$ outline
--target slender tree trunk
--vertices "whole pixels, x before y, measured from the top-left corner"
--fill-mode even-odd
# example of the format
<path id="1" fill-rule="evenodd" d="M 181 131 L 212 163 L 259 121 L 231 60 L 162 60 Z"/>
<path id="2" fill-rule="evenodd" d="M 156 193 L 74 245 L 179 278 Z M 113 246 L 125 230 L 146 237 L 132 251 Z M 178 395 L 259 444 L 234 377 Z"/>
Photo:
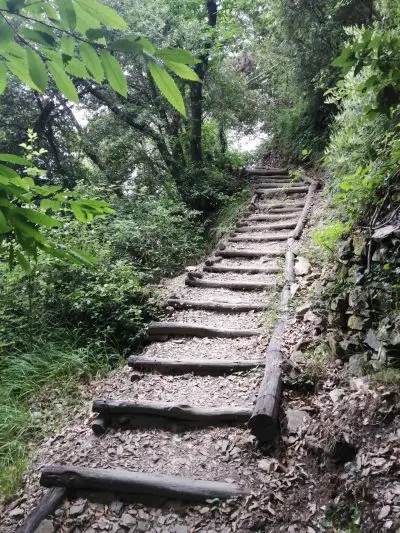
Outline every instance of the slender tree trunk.
<path id="1" fill-rule="evenodd" d="M 213 37 L 206 46 L 206 52 L 200 57 L 201 63 L 195 66 L 195 70 L 199 77 L 202 83 L 192 83 L 190 92 L 191 106 L 191 131 L 190 148 L 192 161 L 198 163 L 202 161 L 202 136 L 203 114 L 203 88 L 204 82 L 208 68 L 209 58 L 209 52 L 213 43 Z M 207 0 L 208 23 L 210 27 L 215 28 L 217 20 L 217 4 L 216 0 Z"/>

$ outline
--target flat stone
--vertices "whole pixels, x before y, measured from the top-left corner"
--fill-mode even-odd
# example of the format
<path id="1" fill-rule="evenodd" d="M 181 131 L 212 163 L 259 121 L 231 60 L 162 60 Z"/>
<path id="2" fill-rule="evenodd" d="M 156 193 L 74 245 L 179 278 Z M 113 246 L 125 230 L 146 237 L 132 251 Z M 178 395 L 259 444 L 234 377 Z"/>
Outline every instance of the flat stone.
<path id="1" fill-rule="evenodd" d="M 320 325 L 322 323 L 322 319 L 314 313 L 311 311 L 307 311 L 304 315 L 303 319 L 305 322 L 309 322 L 316 325 Z"/>
<path id="2" fill-rule="evenodd" d="M 344 390 L 340 388 L 336 388 L 329 392 L 329 395 L 333 403 L 338 403 L 341 399 L 344 396 L 345 392 Z"/>
<path id="3" fill-rule="evenodd" d="M 268 473 L 274 471 L 274 467 L 276 463 L 276 460 L 272 458 L 265 458 L 258 461 L 258 467 L 263 471 Z"/>
<path id="4" fill-rule="evenodd" d="M 173 531 L 173 533 L 189 533 L 189 528 L 183 525 L 177 525 Z"/>
<path id="5" fill-rule="evenodd" d="M 391 507 L 388 505 L 386 505 L 382 507 L 379 514 L 378 519 L 384 519 L 389 515 L 391 511 Z"/>
<path id="6" fill-rule="evenodd" d="M 379 342 L 375 333 L 372 329 L 369 329 L 365 338 L 364 342 L 371 348 L 376 351 L 379 351 L 380 346 L 380 342 Z"/>
<path id="7" fill-rule="evenodd" d="M 23 508 L 19 507 L 16 507 L 9 512 L 9 516 L 13 518 L 19 518 L 23 516 L 24 516 L 25 512 Z"/>
<path id="8" fill-rule="evenodd" d="M 287 425 L 288 433 L 292 434 L 296 434 L 305 421 L 309 421 L 310 417 L 307 412 L 301 410 L 293 409 L 288 408 L 286 411 Z"/>
<path id="9" fill-rule="evenodd" d="M 379 241 L 379 240 L 383 240 L 391 236 L 395 231 L 395 227 L 392 225 L 388 225 L 381 228 L 379 228 L 373 233 L 372 238 L 373 239 Z"/>
<path id="10" fill-rule="evenodd" d="M 81 514 L 85 511 L 87 504 L 87 500 L 83 499 L 77 499 L 72 505 L 69 510 L 69 516 L 77 516 Z"/>
<path id="11" fill-rule="evenodd" d="M 144 533 L 144 532 L 148 531 L 148 526 L 146 522 L 144 521 L 139 521 L 135 530 L 136 531 Z"/>
<path id="12" fill-rule="evenodd" d="M 116 500 L 112 502 L 109 507 L 109 510 L 119 516 L 124 506 L 124 503 L 120 501 Z"/>
<path id="13" fill-rule="evenodd" d="M 303 317 L 307 311 L 308 312 L 310 309 L 311 305 L 307 303 L 300 306 L 296 307 L 295 312 L 297 317 Z"/>
<path id="14" fill-rule="evenodd" d="M 44 520 L 43 520 L 35 531 L 35 533 L 54 533 L 54 528 L 53 524 L 51 520 L 46 519 Z"/>
<path id="15" fill-rule="evenodd" d="M 298 276 L 304 276 L 310 273 L 311 269 L 311 265 L 309 261 L 305 258 L 301 256 L 300 256 L 296 258 L 295 267 L 295 274 Z"/>
<path id="16" fill-rule="evenodd" d="M 364 372 L 365 364 L 367 360 L 366 354 L 360 353 L 361 354 L 356 354 L 351 356 L 349 359 L 349 371 L 354 375 L 359 376 L 363 376 Z"/>
<path id="17" fill-rule="evenodd" d="M 135 518 L 130 514 L 128 513 L 124 513 L 121 518 L 119 522 L 119 524 L 120 526 L 128 529 L 132 527 L 137 523 Z"/>

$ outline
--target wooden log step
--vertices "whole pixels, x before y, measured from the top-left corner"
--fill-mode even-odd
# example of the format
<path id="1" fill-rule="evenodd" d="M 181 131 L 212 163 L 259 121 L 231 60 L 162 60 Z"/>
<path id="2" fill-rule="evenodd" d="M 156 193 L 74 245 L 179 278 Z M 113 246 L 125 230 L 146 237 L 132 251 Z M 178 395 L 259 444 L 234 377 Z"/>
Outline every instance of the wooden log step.
<path id="1" fill-rule="evenodd" d="M 226 313 L 237 313 L 253 311 L 262 311 L 266 309 L 266 304 L 258 303 L 235 303 L 215 301 L 184 300 L 178 299 L 169 299 L 164 303 L 168 306 L 174 307 L 176 309 L 191 309 L 211 311 Z"/>
<path id="2" fill-rule="evenodd" d="M 183 477 L 130 471 L 119 469 L 103 469 L 79 467 L 71 465 L 52 465 L 43 468 L 40 481 L 43 486 L 50 487 L 64 487 L 68 489 L 75 489 L 113 493 L 140 495 L 147 495 L 154 497 L 187 501 L 198 501 L 213 498 L 230 498 L 242 496 L 250 493 L 249 489 L 242 488 L 234 484 L 229 483 L 197 480 Z"/>
<path id="3" fill-rule="evenodd" d="M 211 279 L 203 279 L 191 280 L 186 277 L 185 284 L 191 287 L 214 288 L 219 288 L 233 290 L 261 290 L 270 289 L 276 286 L 276 283 L 266 282 L 235 281 L 227 281 Z"/>
<path id="4" fill-rule="evenodd" d="M 220 250 L 216 251 L 216 255 L 218 255 L 224 258 L 246 258 L 250 259 L 262 257 L 267 257 L 272 258 L 281 257 L 285 256 L 285 251 L 274 251 L 255 249 L 253 250 L 249 249 L 245 250 L 227 249 L 224 250 Z"/>
<path id="5" fill-rule="evenodd" d="M 249 266 L 250 267 L 242 266 L 222 266 L 218 265 L 216 266 L 204 267 L 203 271 L 214 273 L 227 273 L 232 272 L 232 273 L 255 274 L 259 273 L 268 274 L 272 274 L 277 273 L 281 271 L 281 269 L 277 267 L 273 267 Z"/>
<path id="6" fill-rule="evenodd" d="M 254 360 L 236 360 L 214 359 L 183 359 L 175 360 L 156 358 L 150 358 L 142 356 L 130 356 L 128 360 L 128 365 L 133 368 L 142 371 L 154 371 L 163 374 L 179 374 L 192 373 L 198 375 L 222 375 L 242 371 L 250 370 L 259 367 L 263 367 L 265 362 L 264 359 Z"/>
<path id="7" fill-rule="evenodd" d="M 263 242 L 282 241 L 286 240 L 291 237 L 291 233 L 281 233 L 279 234 L 275 234 L 259 236 L 255 236 L 251 234 L 241 235 L 228 238 L 228 242 Z"/>
<path id="8" fill-rule="evenodd" d="M 150 401 L 136 401 L 112 400 L 94 400 L 92 410 L 104 417 L 109 419 L 122 416 L 133 417 L 138 417 L 145 420 L 152 417 L 172 420 L 175 422 L 187 422 L 191 425 L 204 426 L 209 426 L 221 425 L 230 423 L 237 424 L 243 424 L 247 423 L 252 413 L 251 407 L 233 407 L 229 406 L 215 407 L 196 407 L 184 404 L 177 404 L 172 402 Z"/>
<path id="9" fill-rule="evenodd" d="M 41 499 L 38 505 L 28 516 L 24 522 L 16 531 L 16 533 L 36 533 L 41 522 L 53 513 L 67 496 L 67 490 L 63 487 L 56 487 L 49 490 Z"/>
<path id="10" fill-rule="evenodd" d="M 276 214 L 278 213 L 266 214 L 260 214 L 256 213 L 258 214 L 252 214 L 242 221 L 243 224 L 248 224 L 250 220 L 251 221 L 268 221 L 287 220 L 295 218 L 295 214 L 288 213 Z M 299 209 L 299 213 L 301 212 Z"/>
<path id="11" fill-rule="evenodd" d="M 253 191 L 257 194 L 260 194 L 264 196 L 272 196 L 278 193 L 292 194 L 297 193 L 306 193 L 308 190 L 308 186 L 304 187 L 300 187 L 274 188 L 269 189 L 257 188 Z"/>
<path id="12" fill-rule="evenodd" d="M 289 205 L 284 207 L 273 207 L 269 204 L 260 202 L 257 206 L 258 213 L 263 210 L 266 210 L 268 214 L 286 214 L 290 213 L 292 217 L 293 216 L 301 215 L 302 209 L 301 205 L 292 205 L 294 206 Z"/>
<path id="13" fill-rule="evenodd" d="M 284 183 L 300 183 L 300 181 L 295 181 L 291 178 L 287 176 L 253 176 L 250 181 L 253 183 L 265 182 L 268 183 L 275 183 L 279 184 Z"/>
<path id="14" fill-rule="evenodd" d="M 284 176 L 288 176 L 288 169 L 286 168 L 253 168 L 248 170 L 249 175 L 256 175 L 275 176 L 273 175 L 279 176 L 283 175 Z"/>
<path id="15" fill-rule="evenodd" d="M 257 329 L 240 329 L 236 330 L 208 327 L 196 324 L 181 322 L 150 322 L 148 329 L 148 335 L 150 339 L 154 337 L 182 336 L 197 337 L 222 337 L 226 338 L 245 337 L 257 336 L 262 334 L 262 331 Z"/>
<path id="16" fill-rule="evenodd" d="M 242 233 L 262 231 L 278 230 L 289 229 L 295 228 L 297 223 L 296 221 L 292 222 L 283 222 L 279 223 L 264 225 L 255 225 L 257 224 L 249 225 L 251 224 L 246 225 L 242 225 L 234 230 L 238 233 Z"/>
<path id="17" fill-rule="evenodd" d="M 282 183 L 276 182 L 265 182 L 258 181 L 252 185 L 257 189 L 265 188 L 268 189 L 280 188 L 284 190 L 291 187 L 308 187 L 308 184 L 304 182 L 290 182 L 290 181 Z"/>

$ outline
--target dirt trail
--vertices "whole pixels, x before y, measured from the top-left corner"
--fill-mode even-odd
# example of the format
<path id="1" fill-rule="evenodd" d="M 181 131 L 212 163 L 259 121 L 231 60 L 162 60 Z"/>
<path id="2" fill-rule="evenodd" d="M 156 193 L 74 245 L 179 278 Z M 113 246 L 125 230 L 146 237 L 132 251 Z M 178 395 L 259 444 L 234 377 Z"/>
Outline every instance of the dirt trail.
<path id="1" fill-rule="evenodd" d="M 264 460 L 262 450 L 244 424 L 234 420 L 221 425 L 198 426 L 183 422 L 169 413 L 137 416 L 121 413 L 106 418 L 106 432 L 96 437 L 91 428 L 94 417 L 88 414 L 91 400 L 122 400 L 126 402 L 170 402 L 167 411 L 177 404 L 200 408 L 239 408 L 252 410 L 264 372 L 262 365 L 246 370 L 232 368 L 225 375 L 165 374 L 133 371 L 127 367 L 92 385 L 86 392 L 86 404 L 80 406 L 60 432 L 44 441 L 35 454 L 20 498 L 7 507 L 0 522 L 1 532 L 14 533 L 47 490 L 39 485 L 40 473 L 45 465 L 66 465 L 99 469 L 123 469 L 127 471 L 179 476 L 193 480 L 225 482 L 228 488 L 245 492 L 244 496 L 226 501 L 209 497 L 204 502 L 184 503 L 179 496 L 166 498 L 159 501 L 151 497 L 139 504 L 137 495 L 129 498 L 117 490 L 97 491 L 88 485 L 78 492 L 73 490 L 71 480 L 67 481 L 68 495 L 51 516 L 45 519 L 39 529 L 42 533 L 61 532 L 87 533 L 148 531 L 178 533 L 247 531 L 250 523 L 253 528 L 258 506 L 254 495 L 273 490 L 278 500 L 282 497 L 279 484 L 270 477 L 277 468 L 259 463 Z M 245 337 L 233 334 L 233 338 L 186 337 L 173 333 L 153 339 L 139 356 L 168 360 L 217 360 L 259 361 L 263 359 L 270 331 L 277 319 L 277 298 L 284 281 L 284 264 L 287 242 L 302 213 L 308 188 L 307 182 L 299 191 L 287 186 L 287 176 L 283 171 L 271 178 L 271 172 L 258 171 L 257 186 L 262 192 L 254 199 L 253 207 L 237 226 L 249 228 L 248 232 L 236 232 L 210 257 L 211 266 L 254 269 L 254 273 L 239 271 L 208 271 L 201 265 L 196 273 L 188 272 L 188 282 L 216 282 L 216 287 L 188 286 L 182 276 L 170 283 L 170 294 L 176 302 L 167 320 L 171 323 L 191 324 L 231 331 L 255 330 L 255 336 Z M 265 311 L 257 309 L 244 312 L 195 309 L 180 309 L 178 303 L 182 301 L 223 302 L 229 304 L 265 304 Z M 242 282 L 259 284 L 258 288 L 238 287 Z M 256 256 L 246 258 L 239 254 L 251 250 Z M 217 287 L 221 283 L 232 282 L 232 288 Z M 288 484 L 292 473 L 284 472 Z M 282 229 L 276 228 L 278 223 L 286 223 Z M 255 215 L 266 215 L 261 221 Z"/>

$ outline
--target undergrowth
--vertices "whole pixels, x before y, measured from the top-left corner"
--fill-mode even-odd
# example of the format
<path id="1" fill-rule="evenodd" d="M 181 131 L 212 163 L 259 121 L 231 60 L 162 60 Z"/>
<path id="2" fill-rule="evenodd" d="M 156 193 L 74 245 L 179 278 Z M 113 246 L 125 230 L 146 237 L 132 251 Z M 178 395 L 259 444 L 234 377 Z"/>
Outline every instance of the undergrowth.
<path id="1" fill-rule="evenodd" d="M 118 360 L 118 354 L 107 349 L 92 345 L 81 346 L 81 340 L 61 331 L 59 340 L 40 339 L 32 344 L 27 344 L 16 351 L 13 356 L 5 357 L 1 360 L 0 391 L 0 491 L 3 500 L 10 498 L 16 491 L 26 466 L 28 453 L 39 439 L 49 431 L 60 419 L 69 403 L 77 397 L 79 384 L 104 374 L 112 368 Z"/>

